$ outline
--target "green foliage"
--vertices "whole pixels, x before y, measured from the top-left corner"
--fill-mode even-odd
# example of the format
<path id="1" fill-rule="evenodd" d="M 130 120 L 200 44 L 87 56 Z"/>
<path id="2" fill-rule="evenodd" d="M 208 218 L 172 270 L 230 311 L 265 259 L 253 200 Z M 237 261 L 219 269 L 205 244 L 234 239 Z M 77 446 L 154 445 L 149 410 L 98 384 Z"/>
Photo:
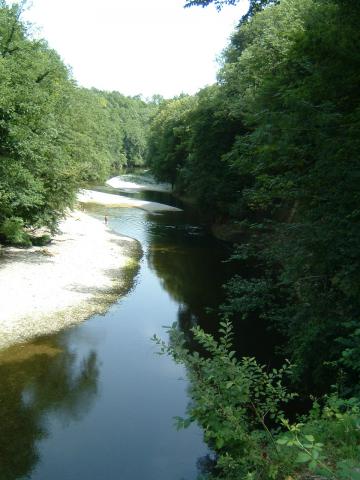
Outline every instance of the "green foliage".
<path id="1" fill-rule="evenodd" d="M 359 260 L 356 245 L 360 239 L 357 209 L 359 164 L 358 160 L 359 144 L 353 133 L 358 129 L 357 89 L 355 85 L 360 66 L 359 58 L 353 48 L 354 38 L 358 38 L 357 15 L 346 12 L 335 2 L 284 0 L 280 5 L 267 9 L 241 28 L 234 36 L 221 77 L 225 88 L 239 96 L 232 108 L 244 111 L 244 120 L 251 130 L 249 134 L 238 137 L 231 152 L 227 156 L 227 160 L 243 172 L 247 172 L 254 177 L 254 184 L 243 193 L 246 201 L 252 210 L 271 211 L 274 232 L 263 254 L 272 261 L 272 270 L 279 274 L 271 276 L 278 289 L 287 289 L 289 302 L 285 306 L 277 301 L 268 318 L 287 334 L 289 341 L 286 350 L 298 365 L 299 375 L 311 376 L 317 384 L 326 382 L 326 361 L 345 361 L 342 349 L 358 311 Z M 348 361 L 346 365 L 352 384 L 357 365 Z M 329 351 L 329 342 L 335 347 Z"/>
<path id="2" fill-rule="evenodd" d="M 232 210 L 237 211 L 241 202 L 237 190 L 239 182 L 247 180 L 239 177 L 238 172 L 228 167 L 221 159 L 222 154 L 232 145 L 236 134 L 243 128 L 241 121 L 231 119 L 228 108 L 218 86 L 214 85 L 201 90 L 196 96 L 192 97 L 185 96 L 163 103 L 153 121 L 150 129 L 148 163 L 157 179 L 171 182 L 179 193 L 190 196 L 196 203 L 208 211 L 210 206 L 215 215 L 228 215 L 228 206 L 233 203 Z"/>
<path id="3" fill-rule="evenodd" d="M 237 359 L 236 354 L 232 349 L 233 328 L 230 322 L 226 320 L 220 323 L 220 339 L 216 340 L 198 327 L 193 328 L 194 337 L 203 351 L 203 355 L 188 349 L 184 336 L 175 325 L 169 330 L 170 336 L 169 345 L 154 335 L 153 339 L 160 348 L 159 353 L 171 355 L 175 360 L 185 366 L 190 382 L 190 403 L 187 410 L 187 418 L 176 417 L 177 428 L 185 428 L 195 421 L 203 428 L 205 440 L 216 454 L 216 466 L 207 478 L 230 480 L 251 478 L 256 479 L 295 479 L 305 478 L 313 472 L 325 478 L 354 480 L 358 478 L 360 463 L 360 405 L 357 399 L 343 400 L 334 394 L 324 398 L 321 403 L 314 401 L 312 409 L 296 423 L 292 423 L 285 417 L 283 407 L 297 395 L 288 392 L 287 384 L 292 372 L 291 366 L 287 364 L 278 370 L 269 370 L 259 364 L 252 358 Z"/>
<path id="4" fill-rule="evenodd" d="M 161 101 L 159 96 L 154 96 L 151 101 L 146 102 L 137 96 L 133 97 L 126 97 L 117 92 L 99 92 L 105 101 L 106 110 L 108 111 L 108 122 L 106 126 L 106 130 L 108 134 L 108 142 L 112 159 L 112 171 L 118 173 L 123 167 L 136 167 L 143 166 L 147 157 L 148 143 L 148 137 L 150 120 L 154 115 Z"/>
<path id="5" fill-rule="evenodd" d="M 360 69 L 360 57 L 358 52 L 360 11 L 358 6 L 339 0 L 281 0 L 252 15 L 236 29 L 225 52 L 217 84 L 204 89 L 192 98 L 186 98 L 186 108 L 180 111 L 178 99 L 164 103 L 151 128 L 150 143 L 156 146 L 150 161 L 154 172 L 161 171 L 179 192 L 203 207 L 214 222 L 242 221 L 246 239 L 256 253 L 252 258 L 239 259 L 239 273 L 227 285 L 228 301 L 223 310 L 240 321 L 260 316 L 287 339 L 281 353 L 296 364 L 296 377 L 310 391 L 325 391 L 339 375 L 344 393 L 357 393 L 360 359 L 358 344 L 360 265 L 359 181 L 360 119 L 358 82 Z M 206 5 L 212 1 L 188 3 Z"/>
<path id="6" fill-rule="evenodd" d="M 50 235 L 46 234 L 45 235 L 37 236 L 30 236 L 31 244 L 35 246 L 43 246 L 47 245 L 51 242 L 51 238 Z"/>
<path id="7" fill-rule="evenodd" d="M 223 325 L 223 338 L 218 341 L 196 328 L 193 335 L 207 353 L 203 356 L 189 352 L 179 332 L 172 328 L 170 345 L 161 347 L 188 368 L 193 402 L 182 427 L 194 419 L 203 427 L 206 439 L 217 453 L 216 478 L 237 479 L 329 478 L 354 480 L 359 477 L 359 401 L 351 398 L 359 395 L 360 226 L 359 219 L 360 140 L 359 79 L 360 74 L 359 33 L 360 8 L 358 3 L 345 0 L 282 0 L 278 2 L 251 2 L 250 14 L 238 26 L 224 55 L 217 83 L 186 100 L 186 108 L 175 110 L 176 100 L 167 102 L 155 118 L 150 139 L 158 148 L 152 164 L 154 171 L 161 166 L 179 191 L 210 209 L 216 222 L 238 221 L 247 241 L 236 249 L 232 261 L 237 262 L 238 272 L 226 285 L 228 299 L 221 311 L 235 322 L 250 322 L 258 316 L 281 333 L 285 341 L 276 349 L 294 364 L 290 381 L 304 399 L 309 393 L 320 395 L 309 414 L 291 424 L 281 412 L 281 401 L 288 398 L 287 389 L 271 391 L 272 379 L 254 360 L 237 360 L 227 343 L 228 325 Z M 188 1 L 186 6 L 214 4 L 219 8 L 234 1 Z M 338 388 L 337 396 L 326 396 L 334 385 Z"/>
<path id="8" fill-rule="evenodd" d="M 193 6 L 197 6 L 206 7 L 213 3 L 219 11 L 225 5 L 235 5 L 237 4 L 239 0 L 190 0 L 192 1 L 187 1 L 184 8 L 188 8 Z"/>
<path id="9" fill-rule="evenodd" d="M 283 383 L 284 378 L 290 373 L 291 369 L 287 364 L 279 370 L 268 371 L 257 363 L 254 358 L 245 358 L 238 360 L 232 348 L 232 327 L 230 321 L 223 321 L 220 328 L 221 338 L 217 341 L 198 327 L 193 329 L 195 339 L 207 354 L 202 356 L 187 349 L 183 334 L 174 327 L 170 330 L 170 344 L 167 345 L 156 337 L 154 339 L 164 353 L 172 355 L 175 360 L 185 365 L 191 384 L 190 390 L 191 402 L 188 408 L 188 419 L 178 419 L 178 426 L 183 427 L 196 420 L 204 430 L 205 439 L 218 454 L 218 478 L 230 479 L 243 478 L 250 469 L 263 470 L 262 475 L 255 478 L 266 478 L 272 468 L 269 458 L 278 454 L 271 429 L 271 424 L 283 417 L 282 406 L 294 397 L 288 393 Z"/>
<path id="10" fill-rule="evenodd" d="M 151 124 L 149 140 L 148 159 L 148 163 L 157 179 L 161 181 L 167 181 L 174 184 L 178 173 L 184 164 L 188 152 L 187 145 L 188 138 L 187 117 L 188 112 L 192 109 L 196 101 L 195 98 L 188 96 L 181 96 L 170 101 L 166 101 L 161 104 L 158 112 Z"/>
<path id="11" fill-rule="evenodd" d="M 295 461 L 299 464 L 306 464 L 309 469 L 322 475 L 326 478 L 355 480 L 359 478 L 359 442 L 360 438 L 359 429 L 360 412 L 358 400 L 353 398 L 349 400 L 339 399 L 336 394 L 325 398 L 323 409 L 316 400 L 309 414 L 304 418 L 304 422 L 291 425 L 287 420 L 281 421 L 288 432 L 279 436 L 277 443 L 287 450 L 289 455 L 296 453 Z"/>
<path id="12" fill-rule="evenodd" d="M 185 4 L 185 9 L 193 6 L 197 6 L 206 7 L 213 4 L 219 12 L 224 6 L 229 5 L 235 6 L 240 0 L 188 0 Z M 262 10 L 266 6 L 273 3 L 276 3 L 280 0 L 249 0 L 249 6 L 248 11 L 243 17 L 242 21 L 246 21 L 258 12 Z"/>
<path id="13" fill-rule="evenodd" d="M 222 96 L 219 86 L 215 85 L 201 90 L 196 97 L 196 107 L 188 113 L 187 120 L 188 141 L 187 146 L 189 152 L 183 167 L 178 173 L 177 187 L 182 191 L 189 194 L 197 203 L 204 206 L 203 210 L 213 209 L 215 215 L 228 215 L 228 206 L 232 204 L 232 211 L 236 211 L 241 203 L 238 193 L 239 184 L 246 181 L 237 171 L 228 167 L 222 160 L 223 153 L 227 151 L 233 143 L 235 136 L 244 130 L 242 122 L 231 117 L 226 100 Z"/>
<path id="14" fill-rule="evenodd" d="M 0 153 L 1 157 L 0 172 L 0 193 L 2 200 L 0 207 L 0 226 L 6 219 L 16 217 L 23 221 L 24 226 L 46 225 L 52 229 L 59 215 L 73 202 L 75 190 L 79 184 L 79 179 L 76 175 L 77 167 L 71 156 L 71 152 L 64 148 L 64 142 L 70 130 L 68 105 L 75 89 L 67 70 L 56 53 L 48 48 L 45 42 L 31 39 L 24 24 L 20 21 L 21 9 L 17 4 L 9 8 L 4 4 L 0 10 L 0 36 L 2 40 L 0 47 L 0 73 L 2 80 L 0 87 L 0 130 L 1 134 Z"/>
<path id="15" fill-rule="evenodd" d="M 31 242 L 29 237 L 24 231 L 24 225 L 22 219 L 16 217 L 12 217 L 6 219 L 1 226 L 0 231 L 0 235 L 4 237 L 5 241 L 13 244 L 19 246 L 30 246 Z"/>
<path id="16" fill-rule="evenodd" d="M 49 48 L 44 40 L 34 40 L 29 33 L 27 24 L 21 21 L 22 7 L 16 4 L 8 6 L 4 0 L 0 5 L 0 224 L 4 240 L 24 241 L 8 227 L 16 219 L 25 227 L 47 227 L 54 231 L 57 222 L 67 208 L 72 206 L 78 189 L 86 184 L 104 181 L 111 173 L 119 171 L 122 167 L 142 164 L 146 155 L 147 122 L 157 107 L 156 103 L 147 103 L 138 98 L 125 97 L 115 92 L 110 93 L 78 88 L 57 53 Z M 17 231 L 22 231 L 19 224 Z"/>

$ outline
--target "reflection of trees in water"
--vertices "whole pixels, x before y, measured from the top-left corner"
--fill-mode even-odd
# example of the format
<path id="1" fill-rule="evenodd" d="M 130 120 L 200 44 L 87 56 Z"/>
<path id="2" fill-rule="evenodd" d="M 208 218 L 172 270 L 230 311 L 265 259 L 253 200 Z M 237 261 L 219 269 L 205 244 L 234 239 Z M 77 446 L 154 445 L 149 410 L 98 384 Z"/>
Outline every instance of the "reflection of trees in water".
<path id="1" fill-rule="evenodd" d="M 208 478 L 209 474 L 216 472 L 215 471 L 216 465 L 216 457 L 208 454 L 204 456 L 197 459 L 197 467 L 199 478 Z"/>
<path id="2" fill-rule="evenodd" d="M 72 419 L 77 419 L 89 409 L 97 393 L 98 370 L 96 352 L 91 352 L 79 363 L 77 355 L 68 351 L 60 350 L 53 340 L 46 340 L 46 345 L 39 340 L 31 344 L 20 347 L 14 347 L 0 354 L 0 480 L 14 480 L 31 474 L 39 459 L 36 443 L 47 436 L 45 416 L 50 412 L 54 412 L 65 421 Z M 31 349 L 32 354 L 29 358 L 25 353 L 27 348 Z M 16 349 L 22 348 L 18 355 Z"/>
<path id="3" fill-rule="evenodd" d="M 195 316 L 187 305 L 180 305 L 178 309 L 178 313 L 177 315 L 179 328 L 186 334 L 186 332 L 189 332 L 191 328 L 195 326 L 197 321 L 196 316 Z"/>
<path id="4" fill-rule="evenodd" d="M 181 304 L 180 315 L 184 316 L 187 308 L 189 316 L 194 315 L 198 323 L 208 331 L 213 331 L 216 320 L 216 315 L 207 313 L 207 307 L 216 308 L 224 299 L 224 293 L 221 286 L 227 279 L 226 271 L 227 267 L 222 262 L 225 255 L 221 249 L 199 244 L 194 241 L 195 245 L 190 244 L 169 246 L 165 244 L 152 245 L 149 250 L 148 259 L 150 267 L 155 271 L 162 284 L 163 288 L 169 293 L 174 300 Z"/>
<path id="5" fill-rule="evenodd" d="M 236 263 L 223 263 L 229 254 L 216 243 L 206 243 L 206 238 L 202 238 L 184 241 L 175 229 L 173 236 L 167 235 L 163 242 L 151 246 L 148 257 L 150 267 L 155 271 L 161 282 L 164 289 L 179 303 L 178 318 L 178 326 L 184 332 L 187 345 L 192 350 L 196 346 L 192 340 L 191 327 L 197 324 L 207 332 L 217 336 L 219 319 L 218 306 L 225 301 L 225 290 L 221 287 L 231 276 L 237 268 Z M 234 315 L 234 348 L 240 356 L 255 356 L 261 363 L 279 364 L 273 352 L 283 339 L 273 331 L 269 332 L 267 322 L 254 314 L 246 321 Z M 196 350 L 202 350 L 197 345 Z"/>
<path id="6" fill-rule="evenodd" d="M 172 328 L 169 333 L 169 343 L 173 345 L 174 337 L 172 334 L 173 331 L 177 331 L 182 333 L 186 345 L 188 349 L 192 350 L 197 349 L 198 345 L 194 344 L 193 335 L 190 329 L 195 326 L 197 322 L 197 318 L 191 311 L 187 305 L 180 304 L 178 308 L 177 317 L 177 322 L 173 324 Z"/>

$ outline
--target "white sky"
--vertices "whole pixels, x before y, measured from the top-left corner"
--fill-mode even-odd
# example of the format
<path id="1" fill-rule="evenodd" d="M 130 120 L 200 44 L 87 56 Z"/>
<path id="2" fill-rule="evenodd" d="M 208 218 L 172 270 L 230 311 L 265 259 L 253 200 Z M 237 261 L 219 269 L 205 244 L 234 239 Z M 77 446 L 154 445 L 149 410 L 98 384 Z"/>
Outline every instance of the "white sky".
<path id="1" fill-rule="evenodd" d="M 206 8 L 195 7 L 183 9 L 184 0 L 32 0 L 32 8 L 23 15 L 24 19 L 29 20 L 40 27 L 40 36 L 47 40 L 50 46 L 58 52 L 66 64 L 72 67 L 73 75 L 80 85 L 106 90 L 116 90 L 126 95 L 142 94 L 146 97 L 158 93 L 168 98 L 182 93 L 195 93 L 199 88 L 215 82 L 217 67 L 216 58 L 227 44 L 230 35 L 247 6 L 247 0 L 240 0 L 239 5 L 225 7 L 219 14 L 213 5 Z"/>

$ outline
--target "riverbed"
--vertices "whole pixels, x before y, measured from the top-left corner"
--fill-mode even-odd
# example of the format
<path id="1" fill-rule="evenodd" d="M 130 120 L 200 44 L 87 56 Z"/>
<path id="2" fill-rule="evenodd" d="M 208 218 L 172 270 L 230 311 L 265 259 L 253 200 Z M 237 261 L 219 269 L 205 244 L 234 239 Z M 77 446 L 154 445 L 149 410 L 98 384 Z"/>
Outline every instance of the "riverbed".
<path id="1" fill-rule="evenodd" d="M 89 210 L 95 218 L 103 219 L 106 214 L 112 231 L 135 239 L 141 244 L 143 255 L 130 291 L 121 298 L 104 315 L 95 315 L 86 322 L 44 337 L 0 351 L 0 479 L 63 480 L 143 480 L 195 480 L 208 449 L 203 442 L 201 430 L 194 426 L 179 432 L 174 428 L 174 417 L 183 415 L 188 402 L 186 372 L 169 358 L 156 355 L 156 348 L 149 339 L 154 333 L 166 339 L 166 330 L 162 327 L 176 322 L 185 332 L 197 322 L 211 330 L 216 330 L 216 314 L 207 312 L 207 307 L 214 308 L 223 300 L 222 286 L 227 276 L 227 264 L 223 264 L 229 253 L 229 247 L 214 239 L 197 214 L 178 202 L 167 192 L 147 191 L 143 189 L 116 190 L 106 187 L 101 190 L 143 200 L 169 204 L 183 210 L 157 213 L 134 208 L 110 208 L 93 205 Z"/>

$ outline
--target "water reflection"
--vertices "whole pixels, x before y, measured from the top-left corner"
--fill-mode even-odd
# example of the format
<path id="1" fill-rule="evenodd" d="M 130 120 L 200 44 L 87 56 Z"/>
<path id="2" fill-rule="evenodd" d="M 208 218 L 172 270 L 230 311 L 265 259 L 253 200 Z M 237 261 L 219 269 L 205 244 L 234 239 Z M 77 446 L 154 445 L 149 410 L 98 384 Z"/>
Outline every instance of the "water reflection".
<path id="1" fill-rule="evenodd" d="M 64 422 L 81 418 L 90 408 L 97 394 L 97 386 L 99 371 L 96 354 L 93 350 L 81 359 L 75 352 L 67 350 L 66 346 L 52 337 L 40 339 L 30 343 L 16 346 L 0 352 L 0 423 L 1 427 L 0 444 L 0 480 L 12 480 L 27 477 L 32 473 L 39 459 L 37 447 L 38 442 L 48 436 L 47 416 L 50 412 L 57 415 Z"/>
<path id="2" fill-rule="evenodd" d="M 133 196 L 150 199 L 158 202 L 165 201 L 169 204 L 184 208 L 184 211 L 175 215 L 167 213 L 154 217 L 147 214 L 146 226 L 148 247 L 147 256 L 149 266 L 156 274 L 161 281 L 163 287 L 179 305 L 177 320 L 178 325 L 183 331 L 189 347 L 193 346 L 190 330 L 196 323 L 208 332 L 217 335 L 219 318 L 218 308 L 226 299 L 223 286 L 234 274 L 238 273 L 238 265 L 234 262 L 229 263 L 228 260 L 232 252 L 232 245 L 216 240 L 210 233 L 208 227 L 194 209 L 186 207 L 164 192 L 133 192 Z M 280 360 L 274 356 L 275 347 L 282 341 L 280 336 L 268 331 L 268 325 L 266 321 L 255 316 L 247 322 L 234 317 L 234 346 L 240 356 L 256 356 L 260 362 L 279 367 Z M 256 266 L 248 266 L 248 271 L 241 270 L 244 275 L 249 275 Z"/>
<path id="3" fill-rule="evenodd" d="M 177 321 L 189 341 L 191 337 L 189 331 L 195 324 L 199 325 L 209 332 L 217 334 L 218 325 L 218 307 L 225 299 L 225 292 L 222 286 L 230 276 L 232 266 L 224 262 L 229 256 L 229 246 L 222 243 L 211 237 L 204 225 L 197 225 L 189 221 L 188 211 L 177 216 L 177 223 L 171 228 L 166 228 L 166 219 L 162 217 L 152 222 L 150 229 L 151 243 L 147 256 L 150 268 L 154 271 L 162 283 L 163 287 L 179 305 Z"/>
<path id="4" fill-rule="evenodd" d="M 138 239 L 145 253 L 134 288 L 103 316 L 98 316 L 65 332 L 0 353 L 0 427 L 2 431 L 0 443 L 0 480 L 30 479 L 37 480 L 94 480 L 118 478 L 126 480 L 175 480 L 196 478 L 195 462 L 198 457 L 198 471 L 206 471 L 209 460 L 201 459 L 208 451 L 202 440 L 202 432 L 195 427 L 177 433 L 173 427 L 173 416 L 183 415 L 188 400 L 185 381 L 178 381 L 187 374 L 170 359 L 154 355 L 154 348 L 149 339 L 155 333 L 164 337 L 163 325 L 169 325 L 176 321 L 186 335 L 196 322 L 209 331 L 216 330 L 216 314 L 207 314 L 207 307 L 216 308 L 223 298 L 222 284 L 226 280 L 228 264 L 221 263 L 228 255 L 228 248 L 212 238 L 193 212 L 188 211 L 155 215 L 136 209 L 121 208 L 109 209 L 91 206 L 90 210 L 102 220 L 106 212 L 109 216 L 109 227 L 122 234 Z M 153 192 L 145 198 L 170 203 L 161 193 Z"/>

